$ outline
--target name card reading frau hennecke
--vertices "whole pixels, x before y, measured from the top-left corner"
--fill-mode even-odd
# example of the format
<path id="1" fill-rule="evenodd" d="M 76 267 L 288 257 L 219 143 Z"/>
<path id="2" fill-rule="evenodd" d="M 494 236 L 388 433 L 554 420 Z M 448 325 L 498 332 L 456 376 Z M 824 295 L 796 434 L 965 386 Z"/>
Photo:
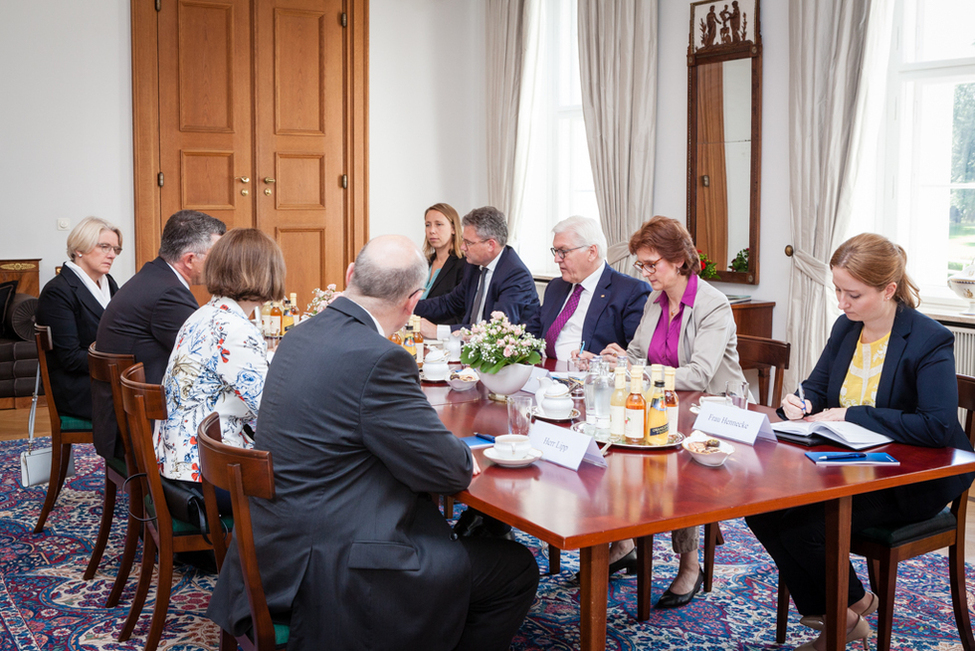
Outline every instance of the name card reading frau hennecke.
<path id="1" fill-rule="evenodd" d="M 760 412 L 750 411 L 732 406 L 722 405 L 710 402 L 702 402 L 700 412 L 693 426 L 694 429 L 723 438 L 753 445 L 757 437 L 775 441 L 776 439 L 769 420 L 766 414 Z"/>
<path id="2" fill-rule="evenodd" d="M 586 461 L 595 465 L 603 467 L 607 465 L 596 442 L 592 437 L 541 421 L 536 421 L 532 426 L 529 432 L 529 437 L 532 447 L 541 451 L 543 459 L 577 471 L 582 461 Z"/>

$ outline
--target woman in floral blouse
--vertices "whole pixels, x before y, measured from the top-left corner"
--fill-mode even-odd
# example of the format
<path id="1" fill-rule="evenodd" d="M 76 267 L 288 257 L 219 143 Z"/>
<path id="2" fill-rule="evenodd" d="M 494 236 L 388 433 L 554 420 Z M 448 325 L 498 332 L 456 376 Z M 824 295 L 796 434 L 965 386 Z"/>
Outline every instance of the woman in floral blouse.
<path id="1" fill-rule="evenodd" d="M 180 330 L 162 382 L 166 395 L 169 418 L 162 422 L 155 439 L 155 450 L 161 474 L 168 479 L 192 482 L 201 482 L 196 429 L 205 417 L 214 412 L 219 413 L 223 442 L 238 447 L 251 447 L 265 379 L 268 370 L 267 349 L 261 332 L 248 318 L 255 308 L 268 300 L 280 300 L 284 297 L 285 266 L 280 247 L 269 237 L 257 229 L 233 229 L 225 234 L 210 250 L 205 263 L 206 286 L 213 298 L 187 319 Z M 229 500 L 221 506 L 221 512 L 229 512 Z"/>

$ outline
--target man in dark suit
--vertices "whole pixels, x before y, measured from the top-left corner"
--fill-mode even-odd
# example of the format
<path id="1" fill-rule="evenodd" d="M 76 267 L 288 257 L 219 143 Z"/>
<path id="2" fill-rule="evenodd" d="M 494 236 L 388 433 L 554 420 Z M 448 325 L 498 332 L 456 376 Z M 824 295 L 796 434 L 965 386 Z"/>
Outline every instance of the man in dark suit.
<path id="1" fill-rule="evenodd" d="M 501 310 L 513 324 L 525 324 L 530 333 L 539 336 L 539 300 L 532 275 L 515 251 L 506 244 L 508 233 L 505 217 L 498 209 L 489 206 L 475 209 L 463 217 L 463 250 L 468 262 L 462 282 L 448 294 L 419 301 L 414 312 L 423 318 L 421 332 L 425 338 L 446 339 L 452 331 L 489 319 L 492 312 Z M 460 323 L 455 325 L 435 325 L 454 317 L 461 317 Z"/>
<path id="2" fill-rule="evenodd" d="M 416 365 L 409 353 L 386 338 L 405 324 L 423 289 L 428 267 L 416 246 L 403 236 L 383 236 L 367 243 L 347 272 L 347 291 L 323 313 L 298 325 L 281 341 L 264 386 L 256 446 L 273 454 L 276 496 L 272 501 L 251 499 L 254 532 L 264 590 L 271 613 L 290 616 L 289 649 L 507 649 L 534 598 L 539 572 L 531 552 L 508 540 L 472 540 L 455 538 L 428 492 L 450 494 L 466 488 L 479 469 L 468 447 L 446 430 L 420 388 Z M 235 543 L 231 544 L 210 603 L 207 615 L 225 630 L 241 635 L 250 627 L 250 612 Z"/>
<path id="3" fill-rule="evenodd" d="M 647 282 L 617 272 L 605 262 L 607 245 L 605 236 L 596 220 L 582 217 L 570 217 L 558 223 L 553 229 L 554 235 L 552 252 L 561 272 L 561 278 L 553 279 L 548 285 L 541 311 L 541 332 L 546 340 L 547 356 L 563 360 L 582 349 L 598 353 L 613 342 L 626 349 L 641 320 L 647 299 L 653 289 Z"/>
<path id="4" fill-rule="evenodd" d="M 159 257 L 149 262 L 118 291 L 104 312 L 97 331 L 96 349 L 106 353 L 133 354 L 137 362 L 144 363 L 147 382 L 160 384 L 180 327 L 199 306 L 189 287 L 193 284 L 201 284 L 206 255 L 212 245 L 227 229 L 222 221 L 200 212 L 184 210 L 176 213 L 169 218 L 162 234 Z M 123 458 L 123 450 L 114 413 L 110 385 L 94 382 L 92 392 L 94 446 L 100 455 L 107 458 Z"/>

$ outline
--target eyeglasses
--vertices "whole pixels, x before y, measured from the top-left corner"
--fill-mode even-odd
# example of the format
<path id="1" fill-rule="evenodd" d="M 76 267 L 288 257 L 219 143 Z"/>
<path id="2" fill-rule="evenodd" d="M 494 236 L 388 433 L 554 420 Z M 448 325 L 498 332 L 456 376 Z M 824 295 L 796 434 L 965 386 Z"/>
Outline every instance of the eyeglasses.
<path id="1" fill-rule="evenodd" d="M 572 252 L 572 251 L 584 248 L 588 248 L 589 245 L 584 245 L 582 246 L 576 247 L 569 249 L 562 249 L 550 248 L 552 255 L 558 257 L 560 261 L 565 259 L 568 253 Z"/>
<path id="2" fill-rule="evenodd" d="M 469 248 L 477 244 L 487 241 L 488 240 L 483 240 L 475 241 L 473 242 L 466 239 L 461 240 L 465 246 Z"/>
<path id="3" fill-rule="evenodd" d="M 656 270 L 656 266 L 664 259 L 662 257 L 647 263 L 638 260 L 634 263 L 634 267 L 642 272 L 647 271 L 653 274 Z"/>
<path id="4" fill-rule="evenodd" d="M 102 253 L 106 254 L 110 251 L 114 251 L 115 255 L 120 255 L 123 250 L 121 246 L 114 246 L 107 243 L 99 243 L 95 245 Z"/>

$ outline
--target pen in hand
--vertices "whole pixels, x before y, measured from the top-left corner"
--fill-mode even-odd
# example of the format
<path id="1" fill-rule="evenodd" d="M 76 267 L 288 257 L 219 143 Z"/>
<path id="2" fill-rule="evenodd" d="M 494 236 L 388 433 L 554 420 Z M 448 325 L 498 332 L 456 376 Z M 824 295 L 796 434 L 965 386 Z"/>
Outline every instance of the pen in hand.
<path id="1" fill-rule="evenodd" d="M 802 411 L 803 415 L 806 415 L 806 401 L 802 384 L 801 385 L 801 381 L 798 385 L 798 395 L 802 403 Z"/>

